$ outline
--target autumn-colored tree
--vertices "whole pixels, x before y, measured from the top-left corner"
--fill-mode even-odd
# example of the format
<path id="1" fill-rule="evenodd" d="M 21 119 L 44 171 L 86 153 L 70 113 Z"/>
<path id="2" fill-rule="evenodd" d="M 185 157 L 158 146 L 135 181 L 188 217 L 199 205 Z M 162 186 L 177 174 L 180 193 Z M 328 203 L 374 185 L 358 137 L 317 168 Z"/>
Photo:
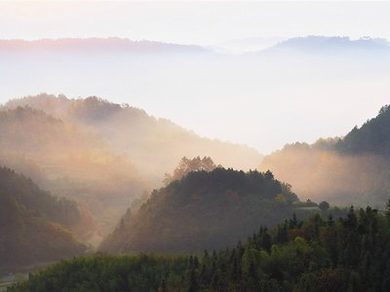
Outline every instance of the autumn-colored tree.
<path id="1" fill-rule="evenodd" d="M 217 166 L 210 157 L 206 156 L 202 158 L 201 159 L 198 155 L 196 158 L 190 159 L 186 157 L 184 157 L 180 160 L 179 164 L 175 169 L 172 174 L 167 173 L 165 174 L 164 183 L 166 185 L 173 181 L 178 180 L 185 176 L 186 175 L 191 172 L 200 171 L 206 171 L 208 172 L 214 170 Z"/>

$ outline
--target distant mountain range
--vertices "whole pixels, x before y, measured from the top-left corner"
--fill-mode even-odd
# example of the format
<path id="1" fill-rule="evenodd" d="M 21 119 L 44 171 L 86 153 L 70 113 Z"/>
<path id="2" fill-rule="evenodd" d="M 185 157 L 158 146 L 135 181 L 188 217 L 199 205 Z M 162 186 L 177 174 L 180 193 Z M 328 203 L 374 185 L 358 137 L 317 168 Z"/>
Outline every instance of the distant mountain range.
<path id="1" fill-rule="evenodd" d="M 246 38 L 236 39 L 219 43 L 211 47 L 217 52 L 226 53 L 232 53 L 239 54 L 260 51 L 264 49 L 267 49 L 275 45 L 288 39 L 287 37 L 253 37 L 251 38 Z"/>
<path id="2" fill-rule="evenodd" d="M 291 38 L 281 42 L 263 51 L 269 53 L 331 53 L 354 52 L 356 53 L 373 52 L 377 53 L 382 52 L 390 53 L 390 44 L 386 39 L 380 38 L 374 38 L 366 37 L 355 40 L 353 40 L 348 37 L 341 37 L 337 36 L 333 37 L 319 36 L 308 36 L 302 37 Z"/>
<path id="3" fill-rule="evenodd" d="M 65 38 L 63 39 L 45 39 L 29 41 L 25 40 L 0 40 L 0 53 L 70 53 L 120 53 L 125 54 L 129 53 L 136 54 L 161 54 L 200 53 L 205 53 L 210 51 L 200 46 L 192 45 L 182 45 L 178 44 L 144 40 L 137 41 L 121 38 L 87 38 L 83 39 L 73 38 Z"/>
<path id="4" fill-rule="evenodd" d="M 219 52 L 229 53 L 230 52 L 238 53 L 253 52 L 281 52 L 322 53 L 333 53 L 345 51 L 363 52 L 367 51 L 386 52 L 390 51 L 390 42 L 383 38 L 377 38 L 365 37 L 355 40 L 348 37 L 334 36 L 307 36 L 303 37 L 283 38 L 250 38 L 225 42 L 215 46 L 207 47 L 199 45 L 187 45 L 145 40 L 136 41 L 123 38 L 73 38 L 33 40 L 31 41 L 14 39 L 10 40 L 0 40 L 0 53 L 36 54 L 45 53 L 100 53 L 108 54 L 112 53 L 121 54 L 180 54 L 184 53 L 199 54 L 207 54 Z"/>

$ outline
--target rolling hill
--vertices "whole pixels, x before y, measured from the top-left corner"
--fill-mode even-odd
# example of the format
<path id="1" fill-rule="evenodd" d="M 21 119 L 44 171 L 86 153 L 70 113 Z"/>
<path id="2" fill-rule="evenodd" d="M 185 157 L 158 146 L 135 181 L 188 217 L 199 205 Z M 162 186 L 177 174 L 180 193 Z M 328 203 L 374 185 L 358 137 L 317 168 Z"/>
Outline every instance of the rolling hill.
<path id="1" fill-rule="evenodd" d="M 79 230 L 94 242 L 106 232 L 110 230 L 133 198 L 142 193 L 147 186 L 131 163 L 124 157 L 116 154 L 100 139 L 94 134 L 71 123 L 53 117 L 41 111 L 26 107 L 18 107 L 14 109 L 4 109 L 0 111 L 0 162 L 32 178 L 39 186 L 54 193 L 77 201 L 94 222 L 88 232 Z"/>
<path id="2" fill-rule="evenodd" d="M 54 197 L 50 194 L 42 190 L 29 179 L 7 168 L 0 167 L 0 269 L 5 269 L 7 270 L 40 264 L 70 257 L 84 253 L 87 247 L 75 238 L 72 234 L 70 230 L 80 224 L 82 220 L 82 215 L 76 203 L 67 199 Z"/>
<path id="3" fill-rule="evenodd" d="M 4 107 L 13 109 L 19 106 L 28 106 L 45 112 L 51 115 L 87 128 L 95 133 L 105 142 L 117 152 L 126 155 L 138 170 L 143 172 L 145 176 L 153 179 L 154 187 L 161 183 L 164 174 L 175 168 L 176 164 L 182 157 L 209 156 L 218 164 L 237 169 L 249 170 L 255 168 L 262 157 L 256 150 L 243 145 L 239 145 L 201 137 L 165 119 L 157 118 L 149 115 L 143 110 L 125 105 L 114 104 L 96 97 L 91 97 L 84 99 L 69 99 L 64 96 L 40 95 L 11 100 Z"/>
<path id="4" fill-rule="evenodd" d="M 227 247 L 243 237 L 257 230 L 260 225 L 272 226 L 298 211 L 299 202 L 296 195 L 289 190 L 289 186 L 276 180 L 270 172 L 262 173 L 256 171 L 246 172 L 220 168 L 209 171 L 202 170 L 194 171 L 158 190 L 153 191 L 148 200 L 136 211 L 130 210 L 124 215 L 114 232 L 102 243 L 100 250 L 116 253 L 142 251 L 174 252 L 187 251 L 200 251 L 206 248 L 220 248 Z"/>
<path id="5" fill-rule="evenodd" d="M 269 169 L 274 172 L 277 177 L 292 184 L 295 191 L 302 195 L 318 200 L 328 200 L 334 203 L 346 205 L 350 204 L 382 206 L 389 197 L 390 184 L 388 179 L 390 174 L 390 110 L 389 106 L 384 106 L 376 117 L 369 120 L 359 128 L 355 127 L 344 138 L 321 139 L 313 145 L 298 143 L 287 145 L 281 150 L 275 152 L 265 157 L 259 169 Z"/>
<path id="6" fill-rule="evenodd" d="M 390 210 L 383 214 L 374 209 L 369 207 L 356 211 L 351 208 L 344 218 L 335 219 L 331 218 L 326 219 L 316 215 L 304 221 L 290 219 L 273 229 L 261 228 L 246 239 L 228 248 L 189 255 L 166 256 L 151 254 L 112 256 L 103 254 L 63 261 L 33 275 L 28 281 L 20 283 L 9 291 L 21 292 L 30 291 L 75 291 L 79 290 L 96 291 L 260 291 L 268 292 L 281 291 L 300 291 L 304 292 L 327 291 L 337 292 L 348 291 L 388 291 L 390 287 L 390 255 L 388 247 L 390 243 Z"/>
<path id="7" fill-rule="evenodd" d="M 254 168 L 261 159 L 261 154 L 249 147 L 203 138 L 164 119 L 156 119 L 139 109 L 124 105 L 114 104 L 96 97 L 81 99 L 69 99 L 64 96 L 42 95 L 11 100 L 0 109 L 0 162 L 32 178 L 42 187 L 54 193 L 76 200 L 90 214 L 95 226 L 87 234 L 89 243 L 96 244 L 110 232 L 131 202 L 145 192 L 161 185 L 165 174 L 175 168 L 178 160 L 184 156 L 192 157 L 200 155 L 212 156 L 218 164 L 243 169 Z"/>

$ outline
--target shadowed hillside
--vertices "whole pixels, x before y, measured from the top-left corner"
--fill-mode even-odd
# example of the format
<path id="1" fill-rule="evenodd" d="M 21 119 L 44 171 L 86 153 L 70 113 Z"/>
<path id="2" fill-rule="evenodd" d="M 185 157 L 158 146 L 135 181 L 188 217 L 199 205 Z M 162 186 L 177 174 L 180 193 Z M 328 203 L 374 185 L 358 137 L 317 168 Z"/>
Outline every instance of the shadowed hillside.
<path id="1" fill-rule="evenodd" d="M 40 186 L 51 191 L 56 194 L 72 198 L 81 204 L 83 210 L 91 213 L 97 226 L 91 225 L 87 233 L 84 229 L 85 236 L 91 236 L 93 241 L 109 230 L 118 219 L 132 199 L 143 192 L 146 186 L 136 170 L 126 158 L 113 153 L 109 146 L 94 134 L 71 123 L 53 117 L 41 111 L 30 108 L 17 107 L 11 110 L 4 109 L 0 111 L 0 162 L 34 179 Z"/>
<path id="2" fill-rule="evenodd" d="M 220 168 L 209 171 L 201 170 L 191 172 L 179 180 L 175 180 L 165 187 L 154 191 L 146 202 L 136 211 L 129 210 L 121 220 L 115 231 L 101 244 L 101 250 L 113 252 L 148 251 L 162 251 L 166 252 L 181 251 L 198 251 L 208 248 L 226 247 L 232 244 L 240 238 L 255 231 L 261 225 L 271 226 L 292 215 L 297 201 L 296 195 L 289 190 L 289 186 L 276 180 L 270 172 L 262 173 L 255 171 L 246 172 Z"/>
<path id="3" fill-rule="evenodd" d="M 74 238 L 70 230 L 77 227 L 83 223 L 82 215 L 76 203 L 67 199 L 54 197 L 37 187 L 31 180 L 8 169 L 2 167 L 0 170 L 0 223 L 0 269 L 4 268 L 8 269 L 48 262 L 82 254 L 87 248 Z"/>
<path id="4" fill-rule="evenodd" d="M 52 291 L 53 288 L 60 291 L 78 290 L 99 291 L 256 291 L 273 292 L 277 291 L 328 292 L 361 291 L 390 291 L 390 255 L 388 247 L 390 243 L 390 205 L 384 214 L 369 207 L 355 211 L 353 207 L 341 218 L 324 218 L 318 215 L 313 216 L 303 221 L 292 218 L 272 229 L 261 227 L 250 236 L 227 249 L 216 251 L 205 250 L 202 254 L 168 256 L 150 255 L 130 255 L 116 256 L 98 255 L 65 261 L 52 266 L 44 271 L 35 274 L 26 282 L 20 284 L 10 291 Z"/>

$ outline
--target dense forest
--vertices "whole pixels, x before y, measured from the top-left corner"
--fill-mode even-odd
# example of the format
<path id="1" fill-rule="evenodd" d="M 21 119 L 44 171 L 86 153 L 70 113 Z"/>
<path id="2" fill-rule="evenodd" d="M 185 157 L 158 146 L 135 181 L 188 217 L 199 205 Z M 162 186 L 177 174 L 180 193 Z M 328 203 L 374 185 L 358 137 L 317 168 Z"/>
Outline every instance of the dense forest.
<path id="1" fill-rule="evenodd" d="M 356 127 L 352 130 L 344 137 L 337 142 L 334 147 L 339 152 L 343 152 L 351 154 L 362 154 L 373 153 L 385 157 L 390 158 L 390 105 L 382 107 L 376 117 L 363 124 L 360 128 Z"/>
<path id="2" fill-rule="evenodd" d="M 74 201 L 64 198 L 58 198 L 53 196 L 49 193 L 40 189 L 32 180 L 16 173 L 12 170 L 4 167 L 0 167 L 0 190 L 3 194 L 3 196 L 12 196 L 13 199 L 26 208 L 41 214 L 53 221 L 66 226 L 71 227 L 78 224 L 82 218 L 78 205 Z"/>
<path id="3" fill-rule="evenodd" d="M 86 246 L 81 243 L 72 235 L 71 230 L 75 228 L 79 228 L 83 220 L 82 215 L 76 203 L 67 199 L 54 197 L 50 194 L 40 189 L 29 179 L 1 166 L 0 174 L 0 270 L 4 269 L 8 270 L 20 267 L 62 259 L 81 254 L 86 250 Z"/>
<path id="4" fill-rule="evenodd" d="M 10 291 L 137 291 L 305 291 L 319 292 L 324 291 L 390 291 L 390 205 L 389 203 L 386 213 L 382 213 L 369 207 L 355 211 L 352 206 L 346 216 L 335 220 L 331 217 L 323 218 L 318 214 L 304 221 L 300 221 L 294 216 L 270 230 L 262 227 L 246 239 L 231 247 L 217 251 L 206 250 L 202 253 L 184 256 L 157 256 L 153 255 L 119 256 L 96 255 L 61 262 L 31 276 L 29 280 L 14 287 Z"/>
<path id="5" fill-rule="evenodd" d="M 120 252 L 149 251 L 167 252 L 198 251 L 207 248 L 218 248 L 230 246 L 247 234 L 251 233 L 261 225 L 272 226 L 289 217 L 295 212 L 301 216 L 305 216 L 309 211 L 320 212 L 319 207 L 313 202 L 304 203 L 299 201 L 297 196 L 290 191 L 290 186 L 275 179 L 271 172 L 262 173 L 255 171 L 244 172 L 220 167 L 214 168 L 212 160 L 205 158 L 196 158 L 192 160 L 184 158 L 173 173 L 177 178 L 161 189 L 153 191 L 148 200 L 140 206 L 138 210 L 129 209 L 120 221 L 114 232 L 100 246 L 101 251 Z M 179 174 L 186 171 L 191 166 L 200 168 L 183 176 Z M 207 162 L 209 169 L 205 169 L 203 162 Z"/>
<path id="6" fill-rule="evenodd" d="M 390 106 L 383 106 L 376 117 L 367 121 L 360 128 L 356 127 L 343 138 L 321 139 L 314 144 L 298 143 L 287 145 L 281 150 L 275 152 L 265 157 L 260 166 L 262 170 L 270 169 L 279 179 L 287 181 L 293 185 L 293 190 L 302 195 L 315 200 L 326 200 L 336 204 L 348 205 L 354 203 L 362 206 L 371 205 L 379 207 L 386 201 L 389 195 L 390 184 L 388 179 L 390 175 Z"/>

